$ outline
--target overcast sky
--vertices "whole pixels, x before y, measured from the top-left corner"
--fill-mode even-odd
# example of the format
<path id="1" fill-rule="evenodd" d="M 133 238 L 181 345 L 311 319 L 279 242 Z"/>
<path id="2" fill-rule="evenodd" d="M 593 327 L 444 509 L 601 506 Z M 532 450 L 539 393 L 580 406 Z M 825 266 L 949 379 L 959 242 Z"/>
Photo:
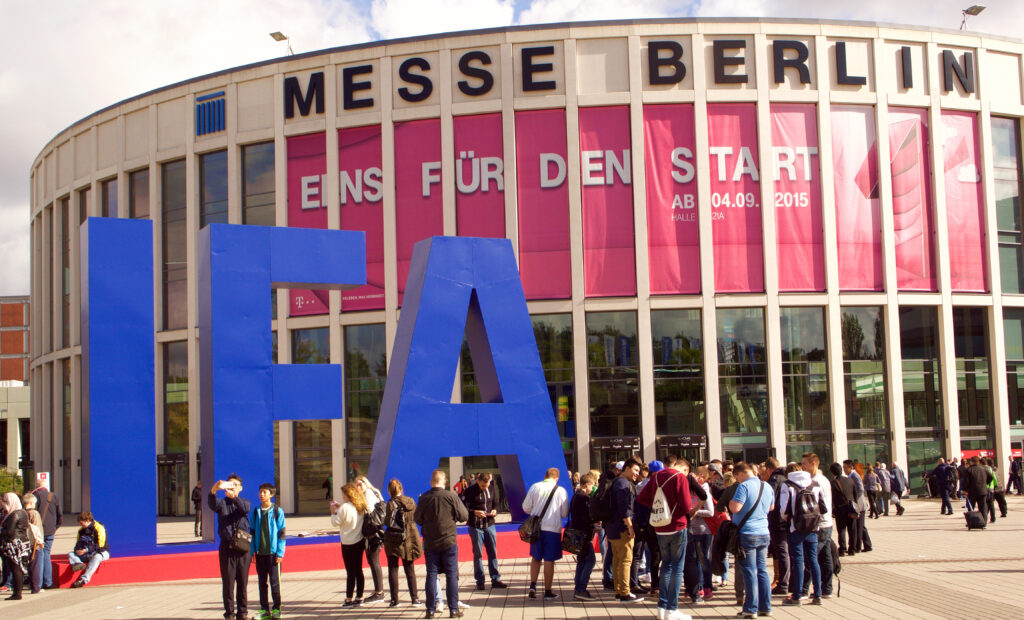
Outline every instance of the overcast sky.
<path id="1" fill-rule="evenodd" d="M 29 171 L 34 158 L 48 141 L 67 126 L 101 108 L 149 90 L 214 71 L 282 56 L 287 50 L 267 35 L 274 30 L 290 35 L 295 53 L 382 39 L 499 26 L 585 20 L 668 17 L 789 17 L 875 21 L 956 29 L 960 24 L 960 10 L 971 4 L 969 0 L 609 0 L 176 0 L 172 3 L 153 0 L 52 0 L 44 3 L 0 0 L 0 20 L 6 27 L 0 42 L 0 259 L 0 295 L 20 295 L 29 293 Z M 1019 0 L 989 0 L 987 10 L 968 22 L 971 30 L 1018 37 L 1024 32 L 1024 11 Z"/>

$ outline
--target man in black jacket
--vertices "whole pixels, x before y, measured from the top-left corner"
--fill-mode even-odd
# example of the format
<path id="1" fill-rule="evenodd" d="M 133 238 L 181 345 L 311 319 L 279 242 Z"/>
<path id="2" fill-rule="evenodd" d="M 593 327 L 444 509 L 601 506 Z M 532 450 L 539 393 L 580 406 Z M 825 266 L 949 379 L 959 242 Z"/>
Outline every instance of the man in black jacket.
<path id="1" fill-rule="evenodd" d="M 447 475 L 443 470 L 435 470 L 431 477 L 431 489 L 419 497 L 414 515 L 414 521 L 422 527 L 423 543 L 426 565 L 426 618 L 433 618 L 437 605 L 437 588 L 439 571 L 444 571 L 446 578 L 447 603 L 451 617 L 462 617 L 458 599 L 458 551 L 456 533 L 456 523 L 467 521 L 469 515 L 465 506 L 455 493 L 446 489 Z"/>
<path id="2" fill-rule="evenodd" d="M 497 560 L 495 518 L 497 514 L 497 499 L 495 490 L 491 488 L 492 474 L 485 472 L 476 477 L 476 482 L 470 484 L 463 493 L 465 505 L 470 516 L 468 531 L 472 545 L 474 561 L 474 574 L 477 590 L 484 590 L 485 586 L 482 556 L 485 549 L 488 557 L 488 570 L 492 587 L 502 589 L 507 588 L 506 584 L 502 582 Z"/>
<path id="3" fill-rule="evenodd" d="M 788 525 L 781 521 L 779 496 L 781 487 L 787 478 L 785 470 L 774 457 L 768 457 L 764 464 L 768 474 L 766 480 L 773 492 L 775 498 L 773 510 L 769 512 L 768 518 L 770 538 L 769 550 L 774 560 L 774 566 L 776 586 L 772 591 L 772 595 L 784 595 L 788 594 L 790 579 L 790 561 L 788 547 Z"/>
<path id="4" fill-rule="evenodd" d="M 191 493 L 191 500 L 193 504 L 195 515 L 194 532 L 196 537 L 201 537 L 202 533 L 202 513 L 201 509 L 202 503 L 202 492 L 201 479 L 197 479 L 197 482 Z"/>
<path id="5" fill-rule="evenodd" d="M 859 515 L 859 509 L 855 500 L 856 494 L 854 482 L 844 473 L 844 468 L 837 463 L 833 463 L 829 469 L 833 477 L 832 484 L 832 509 L 835 521 L 839 534 L 838 546 L 840 555 L 844 553 L 851 556 L 857 552 L 860 545 L 857 526 Z"/>
<path id="6" fill-rule="evenodd" d="M 225 612 L 224 617 L 229 620 L 235 619 L 242 620 L 247 619 L 247 586 L 251 557 L 251 551 L 240 552 L 232 548 L 232 541 L 236 531 L 250 531 L 248 516 L 252 506 L 249 501 L 239 496 L 242 490 L 242 479 L 236 474 L 230 474 L 226 480 L 219 481 L 214 484 L 208 497 L 208 507 L 217 514 L 217 530 L 220 541 L 218 551 L 222 584 L 222 595 Z M 216 496 L 219 489 L 224 491 L 224 498 Z M 235 607 L 237 599 L 237 614 Z"/>
<path id="7" fill-rule="evenodd" d="M 33 576 L 32 590 L 49 589 L 57 587 L 52 580 L 52 571 L 51 552 L 55 534 L 62 524 L 62 512 L 58 496 L 45 486 L 45 476 L 40 474 L 36 476 L 37 486 L 33 493 L 37 499 L 37 510 L 40 514 L 43 523 L 44 545 L 38 552 L 36 561 L 40 563 L 42 570 L 36 572 Z"/>
<path id="8" fill-rule="evenodd" d="M 967 494 L 968 500 L 975 508 L 981 512 L 983 522 L 987 524 L 989 520 L 989 507 L 987 502 L 989 490 L 989 484 L 994 478 L 991 472 L 981 465 L 978 456 L 973 456 L 970 461 L 971 465 L 966 470 L 964 476 L 963 491 Z"/>

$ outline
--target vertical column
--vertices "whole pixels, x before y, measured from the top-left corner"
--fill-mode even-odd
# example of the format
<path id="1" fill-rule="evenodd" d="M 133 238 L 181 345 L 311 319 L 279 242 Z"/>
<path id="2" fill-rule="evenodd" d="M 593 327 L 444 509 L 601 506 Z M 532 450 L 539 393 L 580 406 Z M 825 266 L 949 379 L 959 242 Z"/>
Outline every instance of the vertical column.
<path id="1" fill-rule="evenodd" d="M 397 226 L 396 222 L 395 149 L 394 125 L 392 119 L 392 63 L 390 55 L 380 58 L 380 74 L 382 99 L 381 114 L 382 176 L 384 180 L 382 206 L 383 212 L 383 231 L 385 274 L 385 323 L 386 349 L 389 363 L 394 341 L 398 318 L 397 301 L 397 255 L 396 246 Z"/>
<path id="2" fill-rule="evenodd" d="M 454 133 L 452 110 L 451 73 L 451 51 L 443 48 L 439 53 L 439 83 L 449 87 L 439 89 L 440 101 L 441 150 L 442 170 L 443 218 L 443 231 L 445 236 L 453 236 L 457 234 L 457 216 L 456 207 Z"/>
<path id="3" fill-rule="evenodd" d="M 243 177 L 242 166 L 241 150 L 237 142 L 238 127 L 237 118 L 238 99 L 236 83 L 230 83 L 224 88 L 225 92 L 226 117 L 227 161 L 228 207 L 228 223 L 242 224 L 242 181 Z"/>

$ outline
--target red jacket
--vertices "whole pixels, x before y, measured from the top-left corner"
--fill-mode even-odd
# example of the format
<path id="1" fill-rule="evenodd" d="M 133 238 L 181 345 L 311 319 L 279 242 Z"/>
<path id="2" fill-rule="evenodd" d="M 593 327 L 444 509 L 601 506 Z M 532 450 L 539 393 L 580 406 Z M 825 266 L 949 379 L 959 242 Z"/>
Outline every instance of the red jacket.
<path id="1" fill-rule="evenodd" d="M 637 499 L 639 503 L 649 507 L 653 504 L 656 488 L 661 487 L 669 506 L 673 508 L 672 521 L 669 525 L 654 528 L 657 533 L 673 533 L 685 529 L 687 525 L 687 515 L 691 509 L 691 499 L 687 477 L 675 469 L 666 468 L 651 475 L 649 482 L 645 485 Z"/>

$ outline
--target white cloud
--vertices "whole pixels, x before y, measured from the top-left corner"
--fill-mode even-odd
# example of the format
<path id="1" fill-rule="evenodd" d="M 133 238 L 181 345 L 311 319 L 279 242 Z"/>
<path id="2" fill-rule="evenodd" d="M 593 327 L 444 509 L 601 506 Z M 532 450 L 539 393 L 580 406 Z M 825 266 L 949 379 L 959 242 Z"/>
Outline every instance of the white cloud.
<path id="1" fill-rule="evenodd" d="M 373 0 L 370 11 L 372 26 L 382 39 L 388 39 L 472 29 L 506 26 L 512 24 L 514 12 L 514 0 Z"/>
<path id="2" fill-rule="evenodd" d="M 659 17 L 682 17 L 686 15 L 685 3 L 668 0 L 649 0 L 645 2 L 629 2 L 621 0 L 533 0 L 528 9 L 522 11 L 518 22 L 525 24 L 537 24 L 589 20 L 632 19 Z"/>

